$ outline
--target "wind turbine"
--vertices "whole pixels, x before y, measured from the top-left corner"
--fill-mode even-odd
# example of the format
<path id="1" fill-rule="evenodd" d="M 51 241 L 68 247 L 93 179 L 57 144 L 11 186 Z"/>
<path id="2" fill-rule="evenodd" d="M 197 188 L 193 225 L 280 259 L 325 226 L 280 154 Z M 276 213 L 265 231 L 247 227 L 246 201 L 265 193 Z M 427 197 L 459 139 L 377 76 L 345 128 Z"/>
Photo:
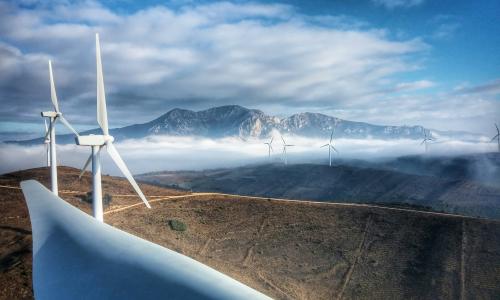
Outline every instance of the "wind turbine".
<path id="1" fill-rule="evenodd" d="M 93 188 L 92 192 L 93 202 L 93 216 L 99 221 L 103 222 L 102 190 L 101 183 L 101 172 L 100 153 L 103 147 L 106 146 L 107 151 L 114 162 L 123 174 L 128 180 L 136 192 L 148 208 L 151 208 L 147 200 L 134 179 L 132 175 L 113 144 L 114 138 L 109 133 L 107 114 L 102 66 L 100 50 L 99 37 L 96 33 L 96 58 L 97 80 L 97 121 L 102 131 L 102 135 L 95 135 L 77 136 L 75 140 L 77 145 L 86 146 L 91 146 L 92 152 L 85 164 L 82 171 L 86 169 L 90 162 L 92 162 L 92 178 Z"/>
<path id="2" fill-rule="evenodd" d="M 286 143 L 282 135 L 281 134 L 281 138 L 283 143 L 283 152 L 282 152 L 284 156 L 284 162 L 286 166 L 287 164 L 287 153 L 286 148 L 289 147 L 293 146 L 295 145 L 287 144 Z"/>
<path id="3" fill-rule="evenodd" d="M 497 131 L 497 135 L 495 135 L 491 140 L 492 143 L 496 138 L 497 140 L 498 146 L 498 150 L 500 153 L 500 132 L 499 128 L 495 122 L 495 126 Z"/>
<path id="4" fill-rule="evenodd" d="M 271 153 L 273 150 L 272 145 L 273 139 L 274 137 L 272 136 L 270 141 L 263 144 L 266 144 L 268 147 L 268 155 L 269 159 L 271 157 Z"/>
<path id="5" fill-rule="evenodd" d="M 338 152 L 335 147 L 334 147 L 332 143 L 334 131 L 336 130 L 332 130 L 329 143 L 325 144 L 326 145 L 321 146 L 321 148 L 326 147 L 328 146 L 329 154 L 329 166 L 332 166 L 332 158 L 331 151 L 333 150 L 338 153 Z"/>
<path id="6" fill-rule="evenodd" d="M 56 152 L 55 133 L 55 125 L 58 120 L 62 120 L 60 121 L 78 137 L 78 133 L 69 123 L 63 116 L 59 109 L 58 102 L 52 69 L 52 65 L 49 59 L 49 70 L 50 84 L 51 100 L 55 111 L 49 111 L 41 112 L 42 117 L 49 119 L 49 124 L 48 129 L 44 138 L 49 144 L 50 159 L 51 177 L 51 189 L 54 194 L 58 195 L 57 168 Z"/>
<path id="7" fill-rule="evenodd" d="M 425 151 L 427 154 L 428 150 L 428 143 L 429 141 L 433 141 L 435 140 L 432 136 L 432 135 L 428 130 L 424 130 L 424 138 L 420 144 L 420 145 L 424 144 L 425 146 Z"/>
<path id="8" fill-rule="evenodd" d="M 44 138 L 44 142 L 45 148 L 46 153 L 47 167 L 50 167 L 50 149 L 49 147 L 50 139 L 47 135 L 49 131 L 47 123 L 47 121 L 44 117 L 45 133 L 46 138 Z"/>

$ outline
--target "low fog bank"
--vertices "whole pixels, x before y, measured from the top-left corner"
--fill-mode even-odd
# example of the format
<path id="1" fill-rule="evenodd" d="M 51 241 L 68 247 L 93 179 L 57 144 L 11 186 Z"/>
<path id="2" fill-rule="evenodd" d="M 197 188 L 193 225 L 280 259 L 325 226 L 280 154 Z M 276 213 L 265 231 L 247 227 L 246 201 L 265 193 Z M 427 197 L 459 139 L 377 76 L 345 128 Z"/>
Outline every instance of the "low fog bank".
<path id="1" fill-rule="evenodd" d="M 216 168 L 232 167 L 269 161 L 280 162 L 282 158 L 282 143 L 280 138 L 276 137 L 273 142 L 273 151 L 269 160 L 265 140 L 243 140 L 236 138 L 213 139 L 193 137 L 177 137 L 157 136 L 138 140 L 127 140 L 115 144 L 132 173 L 136 174 L 156 171 L 171 170 L 198 170 Z M 374 140 L 338 139 L 333 142 L 339 153 L 333 153 L 333 159 L 342 161 L 354 159 L 377 161 L 407 155 L 425 155 L 425 147 L 419 141 L 411 140 Z M 45 166 L 46 161 L 45 145 L 27 147 L 16 145 L 0 144 L 0 174 L 23 169 Z M 290 136 L 285 136 L 286 143 L 295 145 L 288 148 L 288 163 L 295 163 L 313 162 L 318 163 L 327 163 L 328 155 L 328 147 L 319 148 L 329 140 Z M 429 144 L 428 156 L 452 156 L 464 154 L 492 152 L 496 150 L 496 144 L 490 143 L 477 143 L 458 141 L 442 141 Z M 83 165 L 90 153 L 90 148 L 73 145 L 57 145 L 58 165 L 66 165 L 79 168 Z M 103 173 L 114 175 L 121 175 L 107 154 L 102 151 Z"/>

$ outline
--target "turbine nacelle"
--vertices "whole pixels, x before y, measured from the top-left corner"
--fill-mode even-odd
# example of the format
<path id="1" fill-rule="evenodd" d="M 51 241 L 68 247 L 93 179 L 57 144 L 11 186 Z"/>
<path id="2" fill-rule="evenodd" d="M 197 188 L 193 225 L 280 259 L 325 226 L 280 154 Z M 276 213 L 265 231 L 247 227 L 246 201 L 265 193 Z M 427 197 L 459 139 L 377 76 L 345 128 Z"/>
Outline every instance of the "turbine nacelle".
<path id="1" fill-rule="evenodd" d="M 54 118 L 59 116 L 62 115 L 60 112 L 50 111 L 44 111 L 46 112 L 41 112 L 41 116 L 44 117 Z"/>
<path id="2" fill-rule="evenodd" d="M 114 141 L 114 137 L 109 135 L 96 135 L 90 134 L 92 135 L 79 136 L 75 137 L 75 141 L 77 145 L 86 146 L 101 146 L 105 145 L 109 142 L 113 142 Z"/>

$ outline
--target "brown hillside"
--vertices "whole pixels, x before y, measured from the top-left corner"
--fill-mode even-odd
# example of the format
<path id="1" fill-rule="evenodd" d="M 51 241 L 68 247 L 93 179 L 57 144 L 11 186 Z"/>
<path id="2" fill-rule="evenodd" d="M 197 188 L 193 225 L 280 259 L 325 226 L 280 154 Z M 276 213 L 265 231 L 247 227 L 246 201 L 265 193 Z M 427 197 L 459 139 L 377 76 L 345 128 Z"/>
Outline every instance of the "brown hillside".
<path id="1" fill-rule="evenodd" d="M 425 212 L 357 205 L 281 201 L 246 197 L 206 194 L 199 194 L 162 200 L 158 197 L 151 197 L 153 210 L 145 209 L 138 197 L 116 196 L 120 194 L 132 194 L 132 189 L 124 179 L 104 176 L 104 192 L 115 195 L 105 217 L 107 223 L 197 259 L 273 297 L 283 299 L 391 299 L 395 298 L 444 299 L 471 298 L 500 299 L 500 222 Z M 3 188 L 0 200 L 0 298 L 8 299 L 31 298 L 31 235 L 28 213 L 20 190 Z M 88 173 L 82 181 L 77 181 L 78 169 L 60 167 L 60 189 L 79 192 L 60 193 L 64 199 L 88 212 L 89 205 L 79 199 L 89 190 L 90 180 Z M 18 186 L 20 180 L 35 178 L 46 185 L 48 181 L 48 169 L 40 168 L 0 176 L 0 185 Z M 182 195 L 184 192 L 141 184 L 146 196 L 162 196 Z M 186 232 L 174 231 L 168 225 L 168 220 L 180 220 L 188 226 Z"/>

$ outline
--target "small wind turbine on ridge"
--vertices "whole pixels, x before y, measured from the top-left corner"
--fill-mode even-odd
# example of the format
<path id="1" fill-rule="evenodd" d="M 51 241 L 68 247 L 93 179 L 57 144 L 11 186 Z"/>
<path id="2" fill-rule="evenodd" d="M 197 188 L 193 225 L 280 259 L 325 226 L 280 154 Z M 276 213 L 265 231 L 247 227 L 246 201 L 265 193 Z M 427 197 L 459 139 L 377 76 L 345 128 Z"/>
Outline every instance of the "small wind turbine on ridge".
<path id="1" fill-rule="evenodd" d="M 281 138 L 283 143 L 283 152 L 282 152 L 284 156 L 284 162 L 286 166 L 287 164 L 287 147 L 291 147 L 295 145 L 287 144 L 285 141 L 282 135 L 281 134 Z"/>
<path id="2" fill-rule="evenodd" d="M 329 153 L 329 165 L 331 168 L 332 164 L 332 155 L 331 151 L 333 150 L 337 153 L 338 153 L 337 149 L 333 146 L 332 142 L 333 140 L 333 136 L 335 129 L 335 127 L 332 131 L 330 138 L 329 143 L 325 144 L 319 148 L 328 147 Z"/>
<path id="3" fill-rule="evenodd" d="M 268 146 L 268 158 L 272 157 L 271 156 L 271 152 L 273 151 L 272 145 L 273 139 L 274 137 L 272 136 L 270 141 L 265 143 L 264 144 Z"/>
<path id="4" fill-rule="evenodd" d="M 41 112 L 42 117 L 49 119 L 49 125 L 44 138 L 45 141 L 48 141 L 49 146 L 50 158 L 51 180 L 51 189 L 54 194 L 58 195 L 57 169 L 56 150 L 55 125 L 57 120 L 61 120 L 64 125 L 78 137 L 78 133 L 69 123 L 63 116 L 59 109 L 58 102 L 52 69 L 52 65 L 49 59 L 49 72 L 50 84 L 51 100 L 53 105 L 54 111 L 49 111 Z"/>
<path id="5" fill-rule="evenodd" d="M 420 145 L 424 144 L 425 146 L 425 153 L 429 152 L 428 151 L 428 142 L 432 141 L 436 141 L 435 140 L 432 136 L 432 135 L 428 130 L 424 130 L 424 138 L 420 144 Z"/>
<path id="6" fill-rule="evenodd" d="M 120 170 L 130 183 L 138 195 L 148 208 L 151 208 L 147 200 L 124 162 L 113 144 L 114 138 L 109 132 L 103 74 L 100 50 L 99 37 L 96 33 L 96 58 L 97 80 L 97 121 L 102 131 L 102 135 L 95 135 L 77 136 L 75 140 L 77 145 L 86 146 L 90 146 L 92 151 L 82 170 L 82 173 L 92 161 L 92 181 L 93 187 L 92 191 L 93 207 L 93 216 L 103 223 L 102 185 L 101 187 L 101 171 L 100 152 L 105 145 L 109 155 Z"/>

